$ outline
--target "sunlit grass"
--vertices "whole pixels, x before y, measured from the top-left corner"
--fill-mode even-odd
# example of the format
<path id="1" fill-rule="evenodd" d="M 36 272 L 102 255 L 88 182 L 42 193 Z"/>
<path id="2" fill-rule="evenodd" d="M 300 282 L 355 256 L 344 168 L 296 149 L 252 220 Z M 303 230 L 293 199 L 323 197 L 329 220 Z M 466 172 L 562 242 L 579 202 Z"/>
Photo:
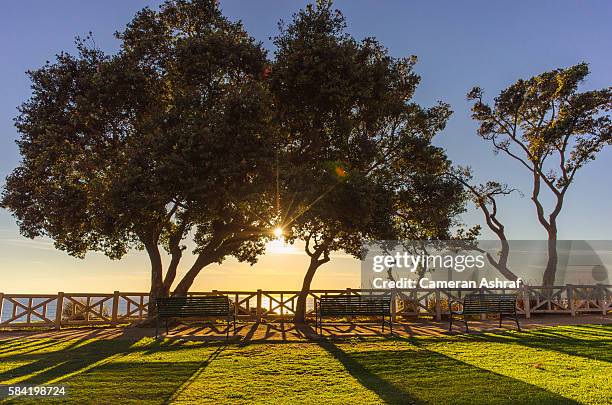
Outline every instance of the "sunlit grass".
<path id="1" fill-rule="evenodd" d="M 612 402 L 612 326 L 574 326 L 550 328 L 533 331 L 404 339 L 364 338 L 306 343 L 260 343 L 188 342 L 169 340 L 160 343 L 148 338 L 137 341 L 121 340 L 0 340 L 0 383 L 40 384 L 45 383 L 67 384 L 70 390 L 67 403 L 253 403 L 458 403 L 473 404 L 507 403 L 548 404 L 573 403 L 606 404 Z"/>

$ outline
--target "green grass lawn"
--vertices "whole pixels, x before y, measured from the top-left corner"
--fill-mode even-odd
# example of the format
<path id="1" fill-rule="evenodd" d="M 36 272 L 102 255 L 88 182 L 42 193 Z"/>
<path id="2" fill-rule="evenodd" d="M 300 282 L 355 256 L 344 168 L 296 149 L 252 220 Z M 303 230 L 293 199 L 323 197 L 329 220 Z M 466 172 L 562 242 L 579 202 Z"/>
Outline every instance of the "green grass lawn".
<path id="1" fill-rule="evenodd" d="M 453 403 L 462 404 L 521 403 L 540 404 L 581 403 L 612 404 L 612 326 L 574 326 L 542 329 L 536 331 L 405 339 L 367 338 L 306 343 L 237 343 L 187 342 L 172 340 L 158 342 L 148 338 L 137 341 L 115 340 L 58 341 L 25 339 L 0 341 L 0 384 L 66 384 L 69 388 L 69 403 L 281 403 Z"/>

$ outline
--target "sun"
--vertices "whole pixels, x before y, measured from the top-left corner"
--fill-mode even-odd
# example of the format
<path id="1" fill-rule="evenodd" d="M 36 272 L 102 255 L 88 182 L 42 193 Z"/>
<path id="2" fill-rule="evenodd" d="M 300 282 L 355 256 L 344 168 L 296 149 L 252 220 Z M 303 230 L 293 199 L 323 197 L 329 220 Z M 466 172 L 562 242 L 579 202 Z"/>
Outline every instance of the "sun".
<path id="1" fill-rule="evenodd" d="M 275 237 L 275 239 L 270 241 L 266 244 L 266 248 L 267 252 L 275 254 L 289 254 L 295 252 L 295 248 L 290 244 L 286 243 L 283 230 L 280 226 L 273 229 L 273 234 Z"/>

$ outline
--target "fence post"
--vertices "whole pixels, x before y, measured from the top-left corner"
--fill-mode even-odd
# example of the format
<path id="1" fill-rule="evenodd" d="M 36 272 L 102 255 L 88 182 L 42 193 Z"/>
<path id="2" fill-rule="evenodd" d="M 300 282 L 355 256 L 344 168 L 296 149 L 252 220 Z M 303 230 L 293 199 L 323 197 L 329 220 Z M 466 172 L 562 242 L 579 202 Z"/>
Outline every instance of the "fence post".
<path id="1" fill-rule="evenodd" d="M 530 319 L 531 315 L 530 310 L 530 296 L 528 288 L 524 285 L 522 286 L 523 296 L 523 302 L 525 314 L 526 319 Z"/>
<path id="2" fill-rule="evenodd" d="M 60 330 L 61 328 L 62 315 L 63 311 L 64 292 L 58 292 L 56 308 L 56 312 L 55 327 L 56 330 Z"/>
<path id="3" fill-rule="evenodd" d="M 262 290 L 258 288 L 257 292 L 257 296 L 256 301 L 257 301 L 256 308 L 256 323 L 260 323 L 262 319 L 262 312 L 263 314 L 262 305 Z"/>
<path id="4" fill-rule="evenodd" d="M 441 308 L 441 297 L 440 290 L 436 288 L 435 293 L 435 320 L 437 321 L 441 321 L 442 317 Z"/>
<path id="5" fill-rule="evenodd" d="M 610 300 L 611 300 L 608 289 L 602 284 L 601 283 L 602 299 L 602 315 L 607 317 L 608 313 L 608 308 L 610 305 Z"/>
<path id="6" fill-rule="evenodd" d="M 0 293 L 0 323 L 2 323 L 3 305 L 4 297 L 4 293 Z"/>
<path id="7" fill-rule="evenodd" d="M 90 320 L 90 312 L 91 306 L 90 308 L 91 300 L 91 296 L 87 296 L 85 302 L 85 318 L 86 322 L 89 322 Z"/>
<path id="8" fill-rule="evenodd" d="M 603 284 L 599 283 L 597 283 L 596 287 L 599 291 L 599 302 L 602 312 L 602 316 L 606 316 L 607 314 L 607 307 L 606 303 L 607 293 L 605 289 Z"/>
<path id="9" fill-rule="evenodd" d="M 574 300 L 574 289 L 573 285 L 569 284 L 566 285 L 567 292 L 568 306 L 570 310 L 571 316 L 575 317 L 576 315 L 575 305 Z"/>
<path id="10" fill-rule="evenodd" d="M 115 327 L 117 326 L 118 318 L 118 311 L 120 296 L 120 292 L 118 291 L 114 291 L 113 301 L 112 305 L 111 326 L 111 327 Z"/>
<path id="11" fill-rule="evenodd" d="M 352 296 L 352 289 L 350 288 L 346 288 L 346 293 L 348 297 Z M 349 319 L 350 322 L 353 322 L 355 318 L 355 316 L 348 316 L 347 319 Z"/>

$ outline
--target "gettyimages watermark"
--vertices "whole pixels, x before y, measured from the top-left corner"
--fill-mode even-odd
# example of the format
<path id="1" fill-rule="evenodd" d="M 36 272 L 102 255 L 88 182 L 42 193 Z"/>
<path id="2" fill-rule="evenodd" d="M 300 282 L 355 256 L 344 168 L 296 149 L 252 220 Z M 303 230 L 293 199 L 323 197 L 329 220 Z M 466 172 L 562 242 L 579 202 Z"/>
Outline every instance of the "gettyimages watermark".
<path id="1" fill-rule="evenodd" d="M 361 264 L 361 288 L 377 290 L 430 288 L 445 289 L 509 289 L 520 288 L 523 284 L 538 286 L 543 284 L 543 278 L 548 266 L 553 268 L 554 285 L 576 284 L 581 285 L 610 284 L 612 264 L 612 241 L 563 240 L 555 242 L 556 266 L 549 265 L 550 247 L 547 240 L 509 240 L 505 246 L 499 240 L 471 240 L 411 241 L 371 241 L 365 244 Z"/>

